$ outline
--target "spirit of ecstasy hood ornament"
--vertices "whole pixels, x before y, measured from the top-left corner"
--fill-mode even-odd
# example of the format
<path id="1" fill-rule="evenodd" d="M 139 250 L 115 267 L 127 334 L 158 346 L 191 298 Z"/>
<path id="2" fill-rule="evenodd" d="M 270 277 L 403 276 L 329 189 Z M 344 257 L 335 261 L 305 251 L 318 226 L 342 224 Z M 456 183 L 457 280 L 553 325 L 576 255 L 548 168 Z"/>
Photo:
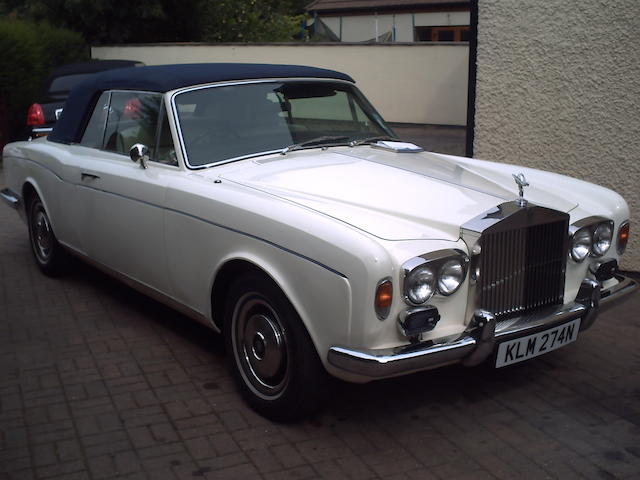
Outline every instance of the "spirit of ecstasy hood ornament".
<path id="1" fill-rule="evenodd" d="M 527 206 L 528 201 L 524 198 L 524 194 L 523 190 L 525 186 L 529 186 L 529 184 L 526 180 L 525 175 L 522 173 L 517 174 L 519 175 L 513 174 L 512 175 L 519 189 L 519 197 L 514 201 L 521 207 Z"/>

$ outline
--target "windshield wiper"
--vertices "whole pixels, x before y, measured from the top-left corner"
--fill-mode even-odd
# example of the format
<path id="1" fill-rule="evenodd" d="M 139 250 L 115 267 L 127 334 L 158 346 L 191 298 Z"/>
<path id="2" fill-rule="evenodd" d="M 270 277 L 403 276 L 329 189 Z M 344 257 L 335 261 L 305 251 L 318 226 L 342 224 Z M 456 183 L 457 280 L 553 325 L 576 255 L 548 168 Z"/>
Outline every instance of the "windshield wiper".
<path id="1" fill-rule="evenodd" d="M 335 142 L 348 139 L 350 137 L 342 135 L 344 136 L 321 136 L 302 142 L 290 145 L 281 150 L 281 155 L 284 155 L 289 152 L 307 147 L 333 142 Z"/>
<path id="2" fill-rule="evenodd" d="M 385 136 L 377 136 L 356 140 L 349 142 L 349 146 L 352 147 L 365 144 L 368 144 L 379 141 L 399 141 L 399 139 L 387 135 Z"/>

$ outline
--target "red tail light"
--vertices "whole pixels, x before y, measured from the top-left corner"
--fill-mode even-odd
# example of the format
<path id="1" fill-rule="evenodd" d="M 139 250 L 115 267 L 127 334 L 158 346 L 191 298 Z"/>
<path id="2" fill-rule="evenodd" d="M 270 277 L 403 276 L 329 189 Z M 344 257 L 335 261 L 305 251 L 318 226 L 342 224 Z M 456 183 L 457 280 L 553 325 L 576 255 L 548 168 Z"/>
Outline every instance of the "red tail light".
<path id="1" fill-rule="evenodd" d="M 28 111 L 27 118 L 27 125 L 32 126 L 42 125 L 45 124 L 45 119 L 44 112 L 41 105 L 37 103 L 33 103 L 30 107 Z"/>

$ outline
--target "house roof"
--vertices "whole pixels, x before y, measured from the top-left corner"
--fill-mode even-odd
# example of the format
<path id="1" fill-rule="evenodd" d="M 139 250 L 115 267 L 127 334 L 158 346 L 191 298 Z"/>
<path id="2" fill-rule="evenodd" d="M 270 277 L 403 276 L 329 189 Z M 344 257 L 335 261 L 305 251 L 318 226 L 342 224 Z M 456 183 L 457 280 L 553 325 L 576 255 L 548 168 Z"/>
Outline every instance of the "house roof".
<path id="1" fill-rule="evenodd" d="M 438 7 L 445 7 L 449 6 L 454 7 L 468 6 L 471 0 L 366 0 L 315 0 L 305 8 L 309 11 L 324 12 L 324 13 L 348 11 L 365 11 L 400 10 L 409 10 L 421 8 Z"/>
<path id="2" fill-rule="evenodd" d="M 349 75 L 331 70 L 312 67 L 288 65 L 228 63 L 201 63 L 134 67 L 115 69 L 96 74 L 76 86 L 69 95 L 61 117 L 48 137 L 52 141 L 60 143 L 79 143 L 83 128 L 91 113 L 97 98 L 103 91 L 116 89 L 123 90 L 138 90 L 156 92 L 166 92 L 183 87 L 223 81 L 269 78 L 321 78 L 338 79 L 355 82 Z"/>

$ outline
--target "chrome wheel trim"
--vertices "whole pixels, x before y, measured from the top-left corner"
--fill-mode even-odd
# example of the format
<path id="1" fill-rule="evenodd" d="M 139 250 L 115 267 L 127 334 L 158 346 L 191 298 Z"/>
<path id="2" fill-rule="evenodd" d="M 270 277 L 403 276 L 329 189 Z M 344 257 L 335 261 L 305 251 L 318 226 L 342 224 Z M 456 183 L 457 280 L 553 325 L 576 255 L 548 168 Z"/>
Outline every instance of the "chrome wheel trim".
<path id="1" fill-rule="evenodd" d="M 53 232 L 51 228 L 49 220 L 41 204 L 36 207 L 31 219 L 32 239 L 32 243 L 35 255 L 40 262 L 44 264 L 48 263 L 51 257 L 54 238 Z"/>
<path id="2" fill-rule="evenodd" d="M 246 385 L 257 395 L 263 399 L 274 400 L 282 394 L 288 384 L 290 375 L 290 354 L 285 329 L 278 314 L 268 301 L 261 295 L 256 292 L 250 292 L 243 295 L 237 302 L 233 312 L 231 333 L 232 337 L 233 353 L 240 372 Z"/>

